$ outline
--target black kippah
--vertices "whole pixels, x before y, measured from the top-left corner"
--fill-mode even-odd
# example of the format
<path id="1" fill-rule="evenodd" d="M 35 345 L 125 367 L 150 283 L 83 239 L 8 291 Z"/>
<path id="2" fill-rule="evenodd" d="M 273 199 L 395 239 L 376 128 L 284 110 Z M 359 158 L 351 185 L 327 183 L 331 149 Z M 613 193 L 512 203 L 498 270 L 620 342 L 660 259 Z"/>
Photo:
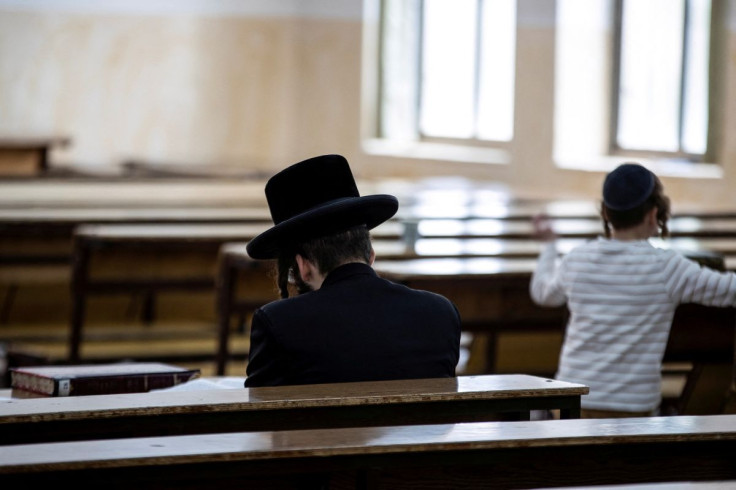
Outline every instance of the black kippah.
<path id="1" fill-rule="evenodd" d="M 603 188 L 603 201 L 606 207 L 613 210 L 620 211 L 625 211 L 635 208 L 645 202 L 655 188 L 655 177 L 653 173 L 641 165 L 632 163 L 626 163 L 619 166 L 607 175 L 604 181 Z"/>

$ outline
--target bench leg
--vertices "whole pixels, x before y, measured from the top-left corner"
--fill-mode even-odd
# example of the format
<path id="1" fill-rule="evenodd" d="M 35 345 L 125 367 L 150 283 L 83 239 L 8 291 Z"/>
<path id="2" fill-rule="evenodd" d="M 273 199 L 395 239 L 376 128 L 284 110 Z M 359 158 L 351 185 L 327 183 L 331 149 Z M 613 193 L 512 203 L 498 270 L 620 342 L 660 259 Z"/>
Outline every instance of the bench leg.
<path id="1" fill-rule="evenodd" d="M 232 312 L 233 296 L 235 293 L 235 279 L 236 273 L 227 260 L 223 260 L 221 265 L 217 283 L 216 300 L 217 302 L 216 307 L 218 322 L 218 347 L 216 355 L 216 373 L 219 377 L 225 375 L 227 365 L 229 356 L 229 346 L 228 348 Z"/>
<path id="2" fill-rule="evenodd" d="M 8 287 L 4 296 L 2 306 L 0 310 L 0 324 L 7 324 L 10 315 L 10 311 L 12 307 L 18 288 L 17 283 L 11 283 Z"/>
<path id="3" fill-rule="evenodd" d="M 155 306 L 156 300 L 154 291 L 148 291 L 144 293 L 143 300 L 143 306 L 141 315 L 143 324 L 147 326 L 151 325 L 155 319 Z"/>
<path id="4" fill-rule="evenodd" d="M 75 243 L 72 259 L 71 296 L 72 296 L 71 307 L 71 318 L 68 361 L 73 364 L 79 363 L 80 359 L 80 346 L 82 338 L 82 332 L 85 315 L 87 286 L 88 280 L 88 251 L 77 243 Z"/>
<path id="5" fill-rule="evenodd" d="M 580 399 L 581 398 L 577 397 L 569 400 L 564 406 L 560 407 L 559 414 L 560 412 L 560 419 L 579 419 L 581 416 L 581 408 Z"/>

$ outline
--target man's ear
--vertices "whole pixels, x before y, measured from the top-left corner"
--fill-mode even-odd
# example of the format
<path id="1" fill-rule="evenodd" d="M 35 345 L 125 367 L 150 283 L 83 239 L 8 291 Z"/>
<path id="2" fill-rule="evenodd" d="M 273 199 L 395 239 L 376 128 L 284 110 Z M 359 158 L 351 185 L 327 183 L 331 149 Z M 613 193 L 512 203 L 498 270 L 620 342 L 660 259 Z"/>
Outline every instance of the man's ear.
<path id="1" fill-rule="evenodd" d="M 314 274 L 314 265 L 308 260 L 299 254 L 296 254 L 296 260 L 297 264 L 302 281 L 306 282 L 310 281 Z"/>
<path id="2" fill-rule="evenodd" d="M 376 255 L 374 250 L 371 246 L 370 256 L 369 257 L 369 262 L 368 264 L 372 266 L 375 260 Z"/>

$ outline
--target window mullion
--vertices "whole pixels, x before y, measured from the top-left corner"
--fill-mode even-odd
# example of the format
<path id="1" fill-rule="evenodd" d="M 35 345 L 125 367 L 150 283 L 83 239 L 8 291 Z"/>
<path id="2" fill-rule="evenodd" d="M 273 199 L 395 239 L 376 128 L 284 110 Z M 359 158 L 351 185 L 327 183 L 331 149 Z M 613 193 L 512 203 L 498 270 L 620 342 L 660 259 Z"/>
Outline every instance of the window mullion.
<path id="1" fill-rule="evenodd" d="M 620 148 L 618 140 L 618 129 L 620 105 L 619 95 L 621 82 L 621 65 L 623 29 L 622 25 L 623 11 L 623 4 L 624 0 L 616 0 L 613 4 L 613 24 L 612 63 L 611 111 L 610 116 L 609 139 L 609 152 L 614 153 Z"/>
<path id="2" fill-rule="evenodd" d="M 422 105 L 422 98 L 424 79 L 422 75 L 423 65 L 424 37 L 424 26 L 425 4 L 425 0 L 419 0 L 416 30 L 417 34 L 417 43 L 416 70 L 417 78 L 415 98 L 414 125 L 416 129 L 416 133 L 422 136 L 422 132 L 420 128 Z"/>
<path id="3" fill-rule="evenodd" d="M 481 70 L 480 66 L 482 57 L 482 28 L 483 10 L 484 0 L 477 0 L 476 16 L 475 57 L 474 67 L 473 96 L 473 111 L 472 132 L 473 138 L 477 138 L 479 133 L 478 122 L 479 116 L 480 84 Z"/>
<path id="4" fill-rule="evenodd" d="M 678 114 L 678 151 L 682 152 L 684 148 L 683 142 L 684 134 L 685 100 L 686 100 L 688 57 L 688 45 L 690 33 L 688 28 L 690 4 L 690 0 L 685 0 L 683 3 L 684 12 L 683 13 L 683 29 L 681 55 L 680 84 L 680 92 Z"/>

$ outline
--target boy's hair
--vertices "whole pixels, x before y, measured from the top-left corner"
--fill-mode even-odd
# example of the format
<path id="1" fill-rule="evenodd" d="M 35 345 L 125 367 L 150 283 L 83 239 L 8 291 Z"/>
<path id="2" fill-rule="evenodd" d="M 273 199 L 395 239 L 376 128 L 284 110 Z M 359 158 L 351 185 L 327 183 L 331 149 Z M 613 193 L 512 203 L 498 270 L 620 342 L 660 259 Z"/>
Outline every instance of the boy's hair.
<path id="1" fill-rule="evenodd" d="M 635 226 L 641 223 L 646 215 L 653 208 L 657 207 L 657 222 L 660 229 L 660 236 L 665 237 L 669 236 L 669 231 L 667 223 L 670 216 L 670 200 L 664 193 L 663 186 L 660 181 L 655 175 L 655 183 L 653 191 L 647 199 L 640 205 L 632 209 L 623 211 L 611 209 L 603 203 L 601 205 L 601 216 L 603 220 L 604 233 L 607 238 L 611 238 L 611 228 L 618 230 L 627 229 Z"/>
<path id="2" fill-rule="evenodd" d="M 299 294 L 312 290 L 309 286 L 301 280 L 296 260 L 297 254 L 314 263 L 321 274 L 326 275 L 338 266 L 348 262 L 358 260 L 369 264 L 372 248 L 369 231 L 364 224 L 347 230 L 326 236 L 308 240 L 281 252 L 277 261 L 277 283 L 281 298 L 289 298 L 289 283 L 293 284 Z"/>

